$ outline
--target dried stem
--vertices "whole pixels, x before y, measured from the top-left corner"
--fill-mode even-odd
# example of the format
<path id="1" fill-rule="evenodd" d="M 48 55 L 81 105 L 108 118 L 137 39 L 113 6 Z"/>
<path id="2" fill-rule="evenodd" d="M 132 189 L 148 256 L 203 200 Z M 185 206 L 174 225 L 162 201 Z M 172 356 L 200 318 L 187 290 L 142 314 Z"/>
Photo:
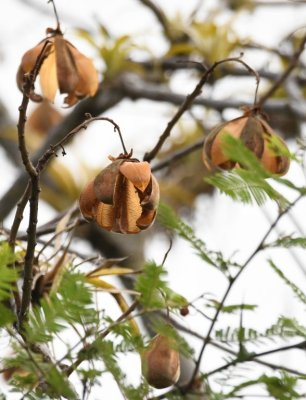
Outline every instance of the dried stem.
<path id="1" fill-rule="evenodd" d="M 263 105 L 275 92 L 284 82 L 288 77 L 297 65 L 300 57 L 302 53 L 304 50 L 306 43 L 306 35 L 305 35 L 302 40 L 298 49 L 293 55 L 286 70 L 283 73 L 273 84 L 267 91 L 264 95 L 262 95 L 257 104 L 260 107 L 264 106 Z"/>
<path id="2" fill-rule="evenodd" d="M 52 3 L 53 9 L 57 24 L 57 30 L 60 31 L 60 22 L 58 14 L 54 0 L 48 0 L 48 3 Z"/>
<path id="3" fill-rule="evenodd" d="M 83 347 L 78 353 L 77 359 L 74 362 L 71 366 L 67 368 L 65 372 L 67 376 L 71 375 L 75 370 L 84 360 L 84 355 L 83 357 L 84 352 L 88 351 L 91 349 L 89 348 L 94 348 L 96 341 L 99 340 L 103 339 L 111 332 L 112 328 L 128 318 L 132 312 L 136 309 L 140 301 L 136 300 L 131 304 L 131 305 L 125 312 L 121 314 L 117 320 L 102 332 L 98 337 L 92 344 L 88 344 Z"/>
<path id="4" fill-rule="evenodd" d="M 269 350 L 259 353 L 251 353 L 247 355 L 242 359 L 238 357 L 235 359 L 209 372 L 204 375 L 208 377 L 224 370 L 239 363 L 250 362 L 255 360 L 256 358 L 269 355 L 272 354 L 294 349 L 300 349 L 305 351 L 306 346 L 306 342 L 305 340 L 303 341 L 295 344 L 284 346 Z M 300 373 L 297 374 L 300 375 Z"/>
<path id="5" fill-rule="evenodd" d="M 259 82 L 259 77 L 257 73 L 250 66 L 240 59 L 242 54 L 238 57 L 234 57 L 215 62 L 212 66 L 207 69 L 196 86 L 192 93 L 185 97 L 183 102 L 173 117 L 168 123 L 165 129 L 154 148 L 148 153 L 144 154 L 144 160 L 149 162 L 156 157 L 159 151 L 162 147 L 164 143 L 170 135 L 173 128 L 185 112 L 189 109 L 196 98 L 202 93 L 202 89 L 213 72 L 218 66 L 228 62 L 238 62 L 248 69 L 251 73 L 255 75 L 257 84 L 255 95 L 255 101 Z"/>
<path id="6" fill-rule="evenodd" d="M 31 92 L 34 88 L 34 83 L 44 60 L 49 45 L 49 41 L 46 41 L 38 57 L 34 67 L 30 74 L 24 76 L 23 96 L 21 104 L 19 108 L 19 119 L 17 124 L 19 149 L 24 166 L 29 176 L 30 181 L 22 199 L 18 206 L 13 225 L 13 236 L 10 237 L 10 246 L 14 249 L 15 238 L 21 221 L 24 208 L 30 194 L 30 213 L 27 234 L 27 247 L 24 262 L 24 277 L 22 289 L 22 297 L 18 317 L 19 326 L 21 326 L 27 312 L 30 303 L 31 297 L 32 273 L 34 254 L 36 243 L 36 232 L 39 194 L 40 190 L 39 185 L 39 173 L 34 166 L 30 159 L 26 143 L 25 134 L 26 115 Z M 15 299 L 20 295 L 15 294 Z M 19 306 L 19 299 L 16 304 Z"/>

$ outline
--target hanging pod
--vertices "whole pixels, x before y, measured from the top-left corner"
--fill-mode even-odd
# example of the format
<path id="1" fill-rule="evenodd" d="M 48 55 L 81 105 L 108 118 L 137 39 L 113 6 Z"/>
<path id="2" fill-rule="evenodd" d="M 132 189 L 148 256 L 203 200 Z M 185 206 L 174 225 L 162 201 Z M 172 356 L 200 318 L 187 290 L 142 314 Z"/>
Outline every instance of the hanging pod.
<path id="1" fill-rule="evenodd" d="M 241 166 L 224 153 L 224 149 L 223 138 L 228 135 L 241 140 L 246 147 L 253 152 L 260 161 L 264 168 L 270 173 L 279 175 L 283 175 L 289 170 L 290 160 L 282 150 L 282 155 L 276 148 L 284 147 L 285 153 L 288 149 L 285 143 L 272 129 L 269 125 L 258 112 L 247 111 L 243 116 L 224 123 L 213 129 L 208 135 L 205 141 L 202 155 L 205 166 L 210 170 L 218 167 L 225 170 L 229 170 Z"/>
<path id="2" fill-rule="evenodd" d="M 175 348 L 175 341 L 169 337 L 157 334 L 150 342 L 147 348 L 141 353 L 142 373 L 150 385 L 158 389 L 166 388 L 174 384 L 178 381 L 180 374 L 180 360 L 178 351 Z"/>
<path id="3" fill-rule="evenodd" d="M 109 165 L 96 176 L 94 180 L 85 187 L 80 196 L 79 203 L 81 212 L 86 219 L 93 220 L 100 226 L 109 231 L 120 233 L 126 233 L 130 234 L 137 233 L 151 226 L 155 219 L 159 200 L 159 187 L 155 178 L 151 173 L 151 169 L 149 163 L 130 158 L 126 156 L 120 156 Z"/>
<path id="4" fill-rule="evenodd" d="M 44 57 L 39 73 L 42 96 L 38 95 L 33 90 L 30 95 L 31 100 L 39 102 L 44 98 L 53 102 L 58 91 L 62 94 L 67 94 L 64 100 L 64 104 L 69 107 L 75 104 L 81 99 L 87 96 L 94 96 L 98 89 L 98 74 L 91 59 L 82 54 L 78 49 L 65 39 L 59 28 L 55 30 L 48 28 L 47 32 L 48 36 L 35 46 L 26 52 L 23 56 L 17 74 L 17 84 L 19 89 L 23 92 L 24 75 L 30 73 L 34 68 L 38 58 L 45 47 Z"/>

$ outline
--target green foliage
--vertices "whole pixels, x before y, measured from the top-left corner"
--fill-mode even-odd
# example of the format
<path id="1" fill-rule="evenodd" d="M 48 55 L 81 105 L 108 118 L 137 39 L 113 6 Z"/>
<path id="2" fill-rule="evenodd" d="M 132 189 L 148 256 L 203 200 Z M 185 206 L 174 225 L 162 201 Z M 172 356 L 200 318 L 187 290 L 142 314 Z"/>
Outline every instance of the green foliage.
<path id="1" fill-rule="evenodd" d="M 144 347 L 143 343 L 143 339 L 141 335 L 135 335 L 135 333 L 128 321 L 124 322 L 116 323 L 109 317 L 104 319 L 109 322 L 112 326 L 111 331 L 116 337 L 120 339 L 120 343 L 116 345 L 116 351 L 120 352 L 125 353 L 129 351 L 141 351 Z"/>
<path id="2" fill-rule="evenodd" d="M 172 309 L 179 308 L 186 305 L 188 303 L 185 298 L 168 287 L 168 283 L 165 279 L 167 274 L 163 266 L 156 265 L 153 261 L 146 264 L 141 275 L 137 279 L 135 285 L 135 289 L 141 294 L 140 301 L 144 308 L 148 309 L 165 308 Z"/>
<path id="3" fill-rule="evenodd" d="M 224 171 L 205 178 L 206 181 L 230 197 L 235 201 L 239 201 L 243 203 L 250 204 L 255 201 L 258 205 L 262 205 L 269 199 L 274 200 L 283 207 L 287 204 L 287 200 L 267 182 L 267 178 L 275 177 L 267 172 L 253 153 L 248 149 L 244 145 L 241 141 L 229 135 L 221 139 L 224 147 L 224 153 L 233 160 L 243 167 L 237 168 L 231 171 Z"/>
<path id="4" fill-rule="evenodd" d="M 275 376 L 270 376 L 266 374 L 261 375 L 258 379 L 246 381 L 239 385 L 238 385 L 226 395 L 226 398 L 231 399 L 238 395 L 242 389 L 252 386 L 260 385 L 264 385 L 269 395 L 275 399 L 280 400 L 291 400 L 304 398 L 304 394 L 298 393 L 296 388 L 299 378 L 291 376 L 285 373 L 281 373 L 281 377 Z"/>
<path id="5" fill-rule="evenodd" d="M 58 333 L 70 325 L 77 324 L 88 326 L 97 323 L 97 314 L 93 308 L 90 289 L 86 286 L 84 278 L 81 274 L 75 274 L 66 272 L 63 277 L 61 284 L 57 292 L 52 292 L 50 296 L 41 299 L 40 304 L 34 307 L 29 316 L 29 320 L 26 326 L 26 331 L 28 340 L 33 343 L 39 342 L 42 343 L 51 341 L 56 333 Z"/>
<path id="6" fill-rule="evenodd" d="M 11 297 L 11 292 L 13 289 L 13 285 L 17 280 L 18 277 L 15 269 L 9 267 L 10 264 L 14 262 L 15 258 L 11 251 L 11 250 L 7 242 L 0 242 L 0 274 L 1 278 L 0 283 L 0 301 L 8 299 Z"/>
<path id="7" fill-rule="evenodd" d="M 214 334 L 215 339 L 220 341 L 224 343 L 232 343 L 230 342 L 238 343 L 242 341 L 244 342 L 259 343 L 263 342 L 265 340 L 274 340 L 278 338 L 286 339 L 288 338 L 297 337 L 306 338 L 306 327 L 302 326 L 295 318 L 290 318 L 283 316 L 279 316 L 276 322 L 262 332 L 252 327 L 243 327 L 233 328 L 232 326 L 228 326 L 224 328 L 216 330 Z"/>
<path id="8" fill-rule="evenodd" d="M 161 294 L 164 293 L 167 287 L 167 283 L 165 280 L 166 272 L 162 266 L 156 265 L 153 261 L 148 263 L 144 267 L 143 273 L 137 278 L 135 285 L 135 289 L 141 294 L 140 301 L 143 306 L 148 309 L 153 308 L 165 308 L 165 302 Z"/>
<path id="9" fill-rule="evenodd" d="M 290 236 L 286 235 L 288 236 L 281 236 L 277 238 L 274 242 L 266 244 L 265 245 L 264 247 L 280 247 L 289 248 L 296 247 L 300 247 L 304 249 L 306 248 L 306 238 L 304 237 L 294 237 Z"/>
<path id="10" fill-rule="evenodd" d="M 192 227 L 185 222 L 167 205 L 162 203 L 159 207 L 158 212 L 158 218 L 160 223 L 165 227 L 175 232 L 182 238 L 187 241 L 196 252 L 197 255 L 204 261 L 210 265 L 216 268 L 222 272 L 229 277 L 230 275 L 229 273 L 230 267 L 240 268 L 240 265 L 230 260 L 225 260 L 221 252 L 208 250 L 205 242 L 200 239 L 196 236 Z"/>
<path id="11" fill-rule="evenodd" d="M 257 305 L 251 304 L 243 304 L 245 303 L 239 304 L 225 305 L 221 305 L 221 303 L 215 300 L 211 299 L 210 299 L 208 305 L 207 303 L 207 307 L 210 307 L 216 309 L 220 309 L 220 312 L 225 313 L 231 314 L 237 312 L 235 311 L 240 311 L 245 310 L 254 311 L 257 307 Z"/>
<path id="12" fill-rule="evenodd" d="M 270 266 L 277 274 L 283 281 L 287 286 L 291 288 L 291 289 L 299 300 L 303 303 L 306 304 L 306 297 L 304 293 L 299 287 L 286 277 L 284 273 L 276 266 L 272 260 L 269 260 L 269 264 Z"/>
<path id="13" fill-rule="evenodd" d="M 29 349 L 21 348 L 17 343 L 14 347 L 14 356 L 6 360 L 5 365 L 17 369 L 13 377 L 12 384 L 17 390 L 19 387 L 22 392 L 25 387 L 29 390 L 32 386 L 33 390 L 31 393 L 35 399 L 42 399 L 44 398 L 59 399 L 62 395 L 71 400 L 78 399 L 74 391 L 71 387 L 67 378 L 56 366 L 44 359 L 42 355 Z M 39 380 L 43 380 L 44 384 L 41 386 L 38 384 Z"/>
<path id="14" fill-rule="evenodd" d="M 115 380 L 118 386 L 125 397 L 130 400 L 142 400 L 147 397 L 148 392 L 148 388 L 146 385 L 142 385 L 136 388 L 126 383 L 126 377 L 118 363 L 116 349 L 112 341 L 98 338 L 95 342 L 96 356 L 103 361 L 105 369 L 102 373 L 107 372 L 111 373 Z"/>
<path id="15" fill-rule="evenodd" d="M 194 232 L 192 228 L 180 219 L 178 215 L 168 206 L 164 204 L 160 204 L 158 211 L 158 218 L 161 224 L 165 227 L 176 232 L 178 235 L 190 243 L 200 257 L 209 264 L 214 266 L 214 261 L 210 258 L 209 253 L 204 242 L 196 237 Z"/>
<path id="16" fill-rule="evenodd" d="M 14 262 L 15 258 L 7 242 L 0 242 L 0 277 L 1 275 L 0 284 L 0 328 L 5 326 L 14 321 L 15 317 L 12 311 L 9 307 L 8 301 L 12 296 L 12 292 L 15 290 L 14 287 L 18 277 L 16 270 L 9 266 Z"/>

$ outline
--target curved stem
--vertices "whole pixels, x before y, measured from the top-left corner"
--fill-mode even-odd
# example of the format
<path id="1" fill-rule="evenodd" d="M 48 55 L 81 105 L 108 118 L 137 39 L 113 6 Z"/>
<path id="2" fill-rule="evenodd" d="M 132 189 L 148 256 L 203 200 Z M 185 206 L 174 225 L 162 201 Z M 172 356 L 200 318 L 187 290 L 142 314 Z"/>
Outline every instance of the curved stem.
<path id="1" fill-rule="evenodd" d="M 255 95 L 255 101 L 259 82 L 259 77 L 258 73 L 253 70 L 248 64 L 241 60 L 242 53 L 239 57 L 233 57 L 221 60 L 216 62 L 210 67 L 205 71 L 192 93 L 186 96 L 183 102 L 173 117 L 168 123 L 165 129 L 154 148 L 149 152 L 144 155 L 144 160 L 149 162 L 154 159 L 162 147 L 167 138 L 169 137 L 173 128 L 182 116 L 191 106 L 196 98 L 202 93 L 202 89 L 208 80 L 210 76 L 213 72 L 218 66 L 228 62 L 239 62 L 253 74 L 254 74 L 256 78 L 257 84 Z"/>
<path id="2" fill-rule="evenodd" d="M 277 79 L 274 83 L 261 97 L 257 104 L 260 107 L 270 98 L 286 79 L 297 65 L 300 57 L 302 53 L 304 50 L 306 43 L 306 35 L 305 35 L 302 40 L 298 49 L 294 54 L 291 59 L 288 66 L 281 76 Z"/>
<path id="3" fill-rule="evenodd" d="M 57 30 L 60 31 L 60 22 L 59 18 L 55 4 L 54 0 L 48 0 L 48 3 L 52 3 L 53 9 L 57 24 Z"/>

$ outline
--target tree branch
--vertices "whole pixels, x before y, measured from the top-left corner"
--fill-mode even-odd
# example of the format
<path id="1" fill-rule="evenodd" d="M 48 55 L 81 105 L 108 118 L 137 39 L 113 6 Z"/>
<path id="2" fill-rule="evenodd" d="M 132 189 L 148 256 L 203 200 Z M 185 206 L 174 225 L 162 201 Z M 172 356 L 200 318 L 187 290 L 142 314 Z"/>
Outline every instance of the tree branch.
<path id="1" fill-rule="evenodd" d="M 58 125 L 53 128 L 48 134 L 45 141 L 41 147 L 32 158 L 32 162 L 35 166 L 38 161 L 53 144 L 61 140 L 66 134 L 68 132 L 75 128 L 76 125 L 81 124 L 84 120 L 84 116 L 87 112 L 94 116 L 101 114 L 121 101 L 123 97 L 122 93 L 118 92 L 115 88 L 105 86 L 95 97 L 86 99 L 80 102 L 66 118 Z M 28 181 L 28 176 L 25 171 L 21 171 L 18 177 L 12 184 L 10 188 L 2 197 L 0 201 L 0 220 L 3 220 L 11 210 L 23 193 Z"/>
<path id="2" fill-rule="evenodd" d="M 260 107 L 266 102 L 285 81 L 291 73 L 296 67 L 298 63 L 299 59 L 301 55 L 304 50 L 306 42 L 306 35 L 305 35 L 302 40 L 298 49 L 294 54 L 290 60 L 289 64 L 285 71 L 282 74 L 267 91 L 264 95 L 262 95 L 257 104 Z"/>
<path id="3" fill-rule="evenodd" d="M 199 371 L 201 361 L 205 351 L 206 347 L 210 341 L 211 335 L 214 328 L 218 319 L 219 315 L 232 288 L 235 283 L 253 259 L 263 248 L 264 243 L 270 234 L 277 225 L 281 218 L 288 213 L 288 211 L 298 203 L 302 199 L 304 195 L 300 194 L 285 210 L 281 211 L 275 220 L 270 226 L 266 233 L 263 237 L 260 242 L 241 267 L 234 277 L 229 280 L 228 286 L 222 298 L 213 318 L 209 328 L 198 356 L 195 368 L 191 379 L 185 390 L 188 391 L 192 384 Z"/>
<path id="4" fill-rule="evenodd" d="M 213 72 L 219 65 L 230 62 L 236 62 L 240 63 L 251 73 L 255 75 L 257 84 L 255 92 L 255 101 L 256 99 L 256 95 L 259 82 L 259 77 L 257 73 L 252 69 L 243 61 L 238 57 L 233 57 L 222 60 L 216 62 L 210 67 L 205 71 L 192 93 L 186 96 L 184 100 L 175 114 L 172 119 L 168 122 L 167 126 L 158 141 L 154 148 L 149 152 L 144 155 L 144 161 L 150 162 L 157 154 L 167 139 L 170 135 L 173 128 L 179 120 L 184 113 L 190 108 L 196 98 L 202 93 L 202 89 Z"/>

